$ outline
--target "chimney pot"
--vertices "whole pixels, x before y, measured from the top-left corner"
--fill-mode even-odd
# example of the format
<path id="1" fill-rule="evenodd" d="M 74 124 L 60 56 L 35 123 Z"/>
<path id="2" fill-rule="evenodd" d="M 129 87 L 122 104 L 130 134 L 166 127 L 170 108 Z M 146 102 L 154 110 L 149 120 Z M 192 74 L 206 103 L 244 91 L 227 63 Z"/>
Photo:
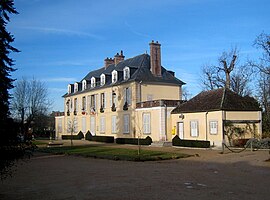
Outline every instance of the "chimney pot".
<path id="1" fill-rule="evenodd" d="M 114 62 L 116 66 L 119 62 L 120 62 L 124 60 L 125 56 L 124 57 L 123 52 L 121 49 L 120 54 L 120 56 L 118 52 L 114 57 Z"/>

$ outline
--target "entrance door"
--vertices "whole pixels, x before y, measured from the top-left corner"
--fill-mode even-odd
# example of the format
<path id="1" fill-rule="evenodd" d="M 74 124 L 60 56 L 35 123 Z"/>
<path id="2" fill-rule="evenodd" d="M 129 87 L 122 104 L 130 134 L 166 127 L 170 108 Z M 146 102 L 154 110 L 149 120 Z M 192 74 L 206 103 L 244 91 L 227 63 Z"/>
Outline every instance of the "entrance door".
<path id="1" fill-rule="evenodd" d="M 95 135 L 95 117 L 91 116 L 90 119 L 90 131 L 92 135 Z"/>
<path id="2" fill-rule="evenodd" d="M 180 139 L 184 139 L 184 129 L 183 122 L 178 122 L 178 135 Z"/>

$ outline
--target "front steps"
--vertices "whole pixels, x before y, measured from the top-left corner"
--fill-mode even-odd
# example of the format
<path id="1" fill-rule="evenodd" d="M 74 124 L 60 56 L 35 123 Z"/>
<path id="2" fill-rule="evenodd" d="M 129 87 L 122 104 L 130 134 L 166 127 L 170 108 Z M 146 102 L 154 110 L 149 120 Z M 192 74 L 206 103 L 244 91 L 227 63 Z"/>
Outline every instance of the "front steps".
<path id="1" fill-rule="evenodd" d="M 151 147 L 172 147 L 172 142 L 166 141 L 155 141 L 151 143 Z"/>

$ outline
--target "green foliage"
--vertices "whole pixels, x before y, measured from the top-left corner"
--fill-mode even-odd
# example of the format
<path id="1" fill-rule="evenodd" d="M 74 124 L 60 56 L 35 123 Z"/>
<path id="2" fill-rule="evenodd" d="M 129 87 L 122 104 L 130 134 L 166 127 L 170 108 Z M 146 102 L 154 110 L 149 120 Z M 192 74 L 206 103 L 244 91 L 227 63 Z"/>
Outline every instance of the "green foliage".
<path id="1" fill-rule="evenodd" d="M 116 138 L 116 143 L 119 144 L 131 144 L 138 145 L 138 139 L 136 138 Z M 139 139 L 139 144 L 142 145 L 151 145 L 152 141 L 151 137 L 148 136 L 144 139 Z"/>
<path id="2" fill-rule="evenodd" d="M 80 140 L 84 138 L 84 136 L 82 132 L 81 131 L 76 135 L 62 135 L 62 139 L 65 140 L 72 140 L 70 139 L 76 140 Z"/>
<path id="3" fill-rule="evenodd" d="M 85 139 L 91 141 L 101 142 L 108 143 L 114 143 L 114 137 L 112 136 L 92 136 L 92 134 L 88 131 L 86 134 Z"/>
<path id="4" fill-rule="evenodd" d="M 174 147 L 175 146 L 191 147 L 202 148 L 210 148 L 210 141 L 196 140 L 181 140 L 177 135 L 173 138 L 172 142 Z"/>

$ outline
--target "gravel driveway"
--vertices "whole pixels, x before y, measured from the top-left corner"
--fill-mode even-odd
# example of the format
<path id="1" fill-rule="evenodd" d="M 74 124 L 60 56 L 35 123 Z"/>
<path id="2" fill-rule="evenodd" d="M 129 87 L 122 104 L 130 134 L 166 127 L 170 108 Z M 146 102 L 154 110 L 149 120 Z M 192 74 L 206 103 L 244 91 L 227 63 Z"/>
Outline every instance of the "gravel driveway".
<path id="1" fill-rule="evenodd" d="M 267 151 L 245 152 L 238 154 L 228 153 L 220 155 L 218 151 L 208 150 L 198 150 L 167 148 L 162 148 L 169 151 L 181 151 L 185 153 L 190 153 L 196 156 L 178 160 L 163 161 L 157 162 L 138 162 L 116 161 L 78 157 L 74 156 L 53 155 L 37 153 L 28 162 L 21 162 L 18 166 L 17 170 L 12 177 L 0 183 L 0 199 L 63 199 L 67 200 L 72 199 L 136 199 L 186 199 L 246 199 L 269 199 L 270 193 L 269 187 L 270 183 L 270 162 L 265 162 L 270 156 Z"/>

